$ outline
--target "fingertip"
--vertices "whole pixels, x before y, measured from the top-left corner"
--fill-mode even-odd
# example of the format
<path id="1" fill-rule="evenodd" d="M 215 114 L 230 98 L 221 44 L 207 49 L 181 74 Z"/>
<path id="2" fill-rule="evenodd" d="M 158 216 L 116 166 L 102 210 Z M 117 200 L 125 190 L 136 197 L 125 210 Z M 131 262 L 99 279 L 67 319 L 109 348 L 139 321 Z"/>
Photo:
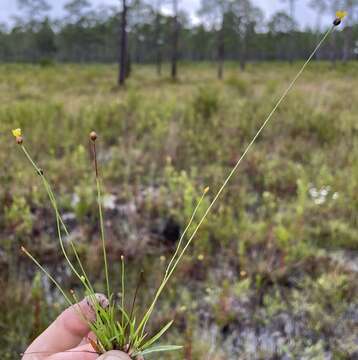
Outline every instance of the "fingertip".
<path id="1" fill-rule="evenodd" d="M 81 336 L 89 332 L 89 327 L 88 323 L 95 320 L 96 316 L 95 303 L 96 302 L 104 309 L 109 306 L 109 302 L 107 298 L 102 294 L 94 294 L 86 297 L 80 302 L 68 308 L 57 318 L 56 322 L 59 322 L 63 328 L 67 330 L 70 334 Z"/>
<path id="2" fill-rule="evenodd" d="M 98 360 L 131 360 L 131 358 L 126 353 L 119 351 L 109 351 L 98 358 Z"/>

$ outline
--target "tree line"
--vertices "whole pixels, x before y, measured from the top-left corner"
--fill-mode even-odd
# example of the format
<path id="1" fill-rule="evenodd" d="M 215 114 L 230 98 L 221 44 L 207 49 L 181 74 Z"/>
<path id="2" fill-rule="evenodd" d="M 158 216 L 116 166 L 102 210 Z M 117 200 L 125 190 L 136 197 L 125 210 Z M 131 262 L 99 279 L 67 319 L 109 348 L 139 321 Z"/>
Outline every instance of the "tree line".
<path id="1" fill-rule="evenodd" d="M 311 5 L 317 14 L 317 20 L 312 19 L 312 28 L 303 30 L 295 12 L 297 0 L 284 0 L 287 4 L 287 9 L 276 13 L 266 21 L 263 12 L 250 0 L 202 0 L 197 16 L 200 21 L 193 24 L 181 5 L 181 0 L 118 0 L 118 6 L 93 8 L 89 0 L 69 0 L 64 6 L 64 14 L 62 18 L 50 19 L 51 6 L 49 0 L 16 0 L 21 11 L 21 17 L 16 17 L 11 28 L 4 25 L 0 26 L 0 62 L 40 62 L 44 64 L 55 61 L 64 62 L 86 62 L 119 63 L 118 83 L 123 85 L 130 74 L 132 63 L 155 63 L 158 74 L 162 73 L 162 62 L 171 63 L 170 72 L 173 79 L 177 78 L 179 61 L 217 61 L 219 78 L 223 78 L 225 61 L 238 61 L 242 70 L 248 61 L 292 61 L 304 59 L 309 55 L 322 33 L 320 21 L 323 13 L 332 14 L 332 20 L 338 1 L 324 0 L 312 0 Z M 333 61 L 342 60 L 346 61 L 355 58 L 357 53 L 358 25 L 356 25 L 354 15 L 358 7 L 358 0 L 343 0 L 341 6 L 348 10 L 351 15 L 346 24 L 319 53 L 319 58 Z"/>

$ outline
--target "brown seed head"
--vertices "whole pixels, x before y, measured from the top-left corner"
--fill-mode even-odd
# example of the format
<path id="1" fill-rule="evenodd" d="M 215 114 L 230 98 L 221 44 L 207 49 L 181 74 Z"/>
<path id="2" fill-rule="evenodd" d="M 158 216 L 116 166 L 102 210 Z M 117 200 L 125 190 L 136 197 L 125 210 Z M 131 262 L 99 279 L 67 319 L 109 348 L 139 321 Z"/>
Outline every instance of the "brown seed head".
<path id="1" fill-rule="evenodd" d="M 97 137 L 97 133 L 94 131 L 93 130 L 90 134 L 90 138 L 92 141 L 96 141 Z"/>
<path id="2" fill-rule="evenodd" d="M 23 142 L 23 137 L 22 136 L 18 136 L 17 138 L 16 136 L 16 140 L 17 144 L 21 145 Z"/>

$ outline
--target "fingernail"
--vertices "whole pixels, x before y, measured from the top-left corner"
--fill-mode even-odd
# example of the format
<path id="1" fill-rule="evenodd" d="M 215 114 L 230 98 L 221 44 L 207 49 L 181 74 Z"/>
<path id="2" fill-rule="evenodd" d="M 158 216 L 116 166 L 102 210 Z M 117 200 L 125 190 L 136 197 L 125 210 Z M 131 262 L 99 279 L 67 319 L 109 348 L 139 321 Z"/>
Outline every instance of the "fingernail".
<path id="1" fill-rule="evenodd" d="M 94 302 L 98 302 L 99 305 L 104 309 L 108 308 L 109 304 L 109 300 L 107 299 L 105 295 L 101 294 L 94 294 L 95 299 L 94 300 L 93 295 L 90 295 L 85 298 L 85 300 L 88 306 L 94 310 L 95 310 L 94 306 L 93 305 Z"/>

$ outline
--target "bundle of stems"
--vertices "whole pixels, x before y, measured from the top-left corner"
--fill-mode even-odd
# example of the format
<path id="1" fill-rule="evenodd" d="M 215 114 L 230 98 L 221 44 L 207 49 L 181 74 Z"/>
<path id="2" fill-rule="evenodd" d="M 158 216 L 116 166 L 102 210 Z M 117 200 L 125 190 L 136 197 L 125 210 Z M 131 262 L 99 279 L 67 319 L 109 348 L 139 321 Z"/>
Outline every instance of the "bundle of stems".
<path id="1" fill-rule="evenodd" d="M 104 307 L 99 300 L 81 261 L 77 248 L 69 236 L 69 232 L 60 214 L 57 201 L 50 184 L 43 171 L 35 162 L 23 143 L 23 139 L 20 128 L 12 131 L 25 155 L 41 179 L 55 214 L 58 238 L 61 250 L 70 269 L 82 285 L 89 300 L 96 313 L 95 321 L 89 321 L 79 309 L 79 315 L 88 323 L 96 338 L 90 341 L 95 351 L 100 354 L 112 350 L 121 350 L 126 352 L 133 358 L 156 352 L 179 350 L 182 346 L 170 345 L 156 345 L 157 342 L 172 325 L 172 321 L 165 325 L 156 335 L 148 336 L 146 330 L 148 322 L 152 315 L 159 298 L 193 240 L 198 231 L 227 185 L 254 144 L 277 110 L 315 55 L 327 38 L 340 23 L 346 14 L 342 12 L 337 12 L 337 16 L 332 27 L 326 32 L 309 57 L 277 102 L 223 183 L 186 241 L 187 235 L 202 203 L 209 190 L 208 186 L 203 190 L 202 195 L 195 208 L 178 242 L 176 249 L 167 266 L 164 275 L 152 301 L 139 322 L 134 313 L 134 307 L 137 295 L 137 287 L 130 309 L 126 307 L 125 265 L 124 256 L 121 257 L 121 303 L 116 302 L 110 287 L 107 255 L 105 241 L 105 232 L 102 205 L 101 182 L 98 167 L 96 145 L 97 135 L 94 131 L 90 133 L 90 137 L 93 154 L 100 228 L 107 295 L 109 302 L 108 306 Z M 22 247 L 22 251 L 40 268 L 59 290 L 68 304 L 72 305 L 79 302 L 74 291 L 66 292 L 55 279 L 36 259 L 28 250 Z M 67 238 L 76 261 L 76 265 L 72 262 L 64 244 L 63 233 Z"/>

